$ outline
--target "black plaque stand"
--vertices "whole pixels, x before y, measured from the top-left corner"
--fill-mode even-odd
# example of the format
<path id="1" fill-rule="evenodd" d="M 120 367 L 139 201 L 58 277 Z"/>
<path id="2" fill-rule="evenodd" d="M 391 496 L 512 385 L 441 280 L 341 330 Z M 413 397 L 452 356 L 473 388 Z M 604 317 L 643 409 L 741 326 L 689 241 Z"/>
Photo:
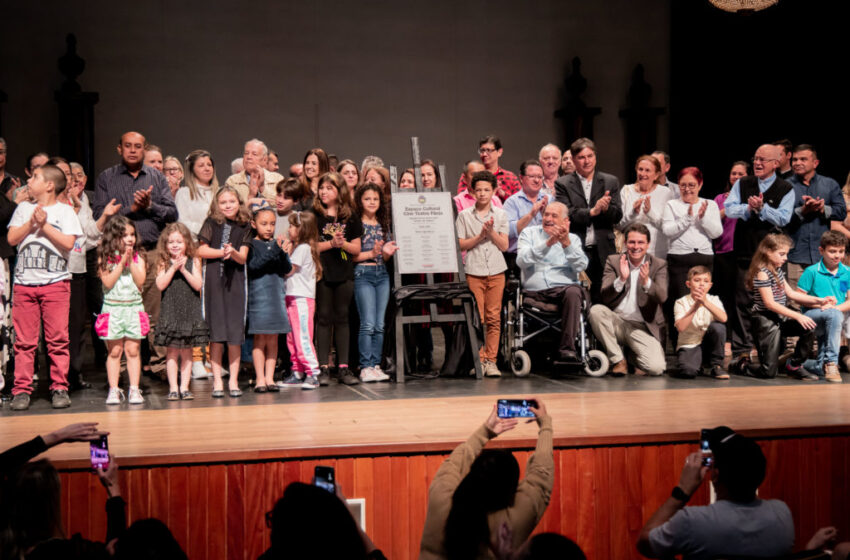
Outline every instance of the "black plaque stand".
<path id="1" fill-rule="evenodd" d="M 403 305 L 397 305 L 395 318 L 396 340 L 396 381 L 403 384 L 405 380 L 404 368 L 405 348 L 404 325 L 411 324 L 465 322 L 474 366 L 476 379 L 481 379 L 483 375 L 478 351 L 479 344 L 473 321 L 472 293 L 459 298 L 440 296 L 439 287 L 444 284 L 435 283 L 433 273 L 426 273 L 426 285 L 429 289 L 428 295 L 414 296 L 412 300 L 424 302 L 428 307 L 429 315 L 405 315 Z M 421 177 L 421 161 L 418 141 L 418 137 L 412 137 L 411 142 L 415 180 L 415 192 L 423 192 Z M 457 236 L 455 231 L 455 247 L 458 266 L 457 282 L 462 283 L 466 282 L 463 264 Z M 399 267 L 397 264 L 394 268 L 394 295 L 401 289 L 409 290 L 416 287 L 410 285 L 402 287 Z M 391 190 L 393 194 L 400 192 L 398 188 L 398 169 L 393 165 L 390 170 L 391 174 Z M 462 312 L 443 313 L 438 310 L 438 303 L 451 303 L 453 308 L 462 305 Z M 441 164 L 439 168 L 441 179 L 440 191 L 445 190 L 446 180 L 445 166 Z M 451 340 L 445 340 L 447 358 L 451 344 Z M 415 246 L 400 250 L 416 250 Z M 394 231 L 393 238 L 398 239 Z M 445 284 L 447 289 L 452 284 Z"/>
<path id="2" fill-rule="evenodd" d="M 90 177 L 94 171 L 94 105 L 100 100 L 97 92 L 83 92 L 76 79 L 85 69 L 85 61 L 76 54 L 76 37 L 70 33 L 66 38 L 67 51 L 58 61 L 58 68 L 65 77 L 65 81 L 55 95 L 59 111 L 59 123 L 60 153 L 70 160 L 79 162 Z"/>

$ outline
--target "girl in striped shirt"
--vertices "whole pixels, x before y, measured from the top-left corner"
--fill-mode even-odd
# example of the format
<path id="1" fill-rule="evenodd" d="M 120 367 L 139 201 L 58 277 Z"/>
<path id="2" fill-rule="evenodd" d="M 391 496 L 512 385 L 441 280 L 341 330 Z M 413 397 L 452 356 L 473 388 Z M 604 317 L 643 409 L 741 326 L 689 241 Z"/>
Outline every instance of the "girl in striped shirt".
<path id="1" fill-rule="evenodd" d="M 778 370 L 778 361 L 783 337 L 799 337 L 794 354 L 786 363 L 785 369 L 788 375 L 800 379 L 807 379 L 806 373 L 802 366 L 811 349 L 816 324 L 812 319 L 786 305 L 788 300 L 810 308 L 817 307 L 821 308 L 835 304 L 834 298 L 816 298 L 790 288 L 781 268 L 785 263 L 793 241 L 785 234 L 768 234 L 761 242 L 756 251 L 745 279 L 747 288 L 753 292 L 753 300 L 751 326 L 759 357 L 759 367 L 751 365 L 748 358 L 743 358 L 737 365 L 738 372 L 762 378 L 774 378 Z"/>

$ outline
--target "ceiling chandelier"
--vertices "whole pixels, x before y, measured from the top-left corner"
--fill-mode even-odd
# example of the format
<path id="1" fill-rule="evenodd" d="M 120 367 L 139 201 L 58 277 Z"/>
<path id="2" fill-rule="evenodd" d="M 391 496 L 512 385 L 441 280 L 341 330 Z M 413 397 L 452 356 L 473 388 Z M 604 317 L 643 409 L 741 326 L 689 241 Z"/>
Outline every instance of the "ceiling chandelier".
<path id="1" fill-rule="evenodd" d="M 779 0 L 708 0 L 712 5 L 724 11 L 735 13 L 751 13 L 765 9 L 778 3 Z"/>

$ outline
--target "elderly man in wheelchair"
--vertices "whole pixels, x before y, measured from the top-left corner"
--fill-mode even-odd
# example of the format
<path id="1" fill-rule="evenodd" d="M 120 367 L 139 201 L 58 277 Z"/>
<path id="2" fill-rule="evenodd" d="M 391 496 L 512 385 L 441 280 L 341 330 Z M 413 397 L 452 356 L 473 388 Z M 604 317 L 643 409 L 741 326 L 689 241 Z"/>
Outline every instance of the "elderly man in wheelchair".
<path id="1" fill-rule="evenodd" d="M 584 364 L 587 372 L 594 376 L 599 368 L 603 376 L 607 368 L 607 360 L 602 352 L 592 351 L 594 363 L 588 364 L 588 334 L 584 314 L 589 296 L 579 277 L 588 265 L 588 258 L 585 254 L 579 236 L 570 233 L 570 221 L 567 207 L 562 202 L 550 202 L 543 211 L 542 224 L 523 228 L 517 243 L 517 264 L 521 271 L 522 286 L 517 305 L 519 333 L 514 339 L 512 356 L 518 353 L 524 342 L 536 333 L 525 336 L 522 330 L 526 323 L 524 313 L 530 314 L 547 326 L 560 330 L 560 341 L 554 361 L 575 364 Z M 556 319 L 547 322 L 547 315 Z"/>

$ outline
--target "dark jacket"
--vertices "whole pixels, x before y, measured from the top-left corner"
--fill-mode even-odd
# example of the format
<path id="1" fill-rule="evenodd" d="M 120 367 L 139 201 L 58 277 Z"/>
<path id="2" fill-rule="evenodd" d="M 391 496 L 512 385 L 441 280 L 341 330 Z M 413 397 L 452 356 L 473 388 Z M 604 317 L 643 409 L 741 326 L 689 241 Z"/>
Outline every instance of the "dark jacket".
<path id="1" fill-rule="evenodd" d="M 614 237 L 614 226 L 621 221 L 622 215 L 619 180 L 614 176 L 603 172 L 595 171 L 593 179 L 589 204 L 585 196 L 584 191 L 577 172 L 559 178 L 555 184 L 556 200 L 565 204 L 569 210 L 570 222 L 570 231 L 580 237 L 583 246 L 586 246 L 586 230 L 592 224 L 594 228 L 597 252 L 601 261 L 616 252 Z M 590 216 L 590 209 L 604 196 L 606 191 L 611 195 L 611 201 L 607 210 L 594 217 Z"/>

